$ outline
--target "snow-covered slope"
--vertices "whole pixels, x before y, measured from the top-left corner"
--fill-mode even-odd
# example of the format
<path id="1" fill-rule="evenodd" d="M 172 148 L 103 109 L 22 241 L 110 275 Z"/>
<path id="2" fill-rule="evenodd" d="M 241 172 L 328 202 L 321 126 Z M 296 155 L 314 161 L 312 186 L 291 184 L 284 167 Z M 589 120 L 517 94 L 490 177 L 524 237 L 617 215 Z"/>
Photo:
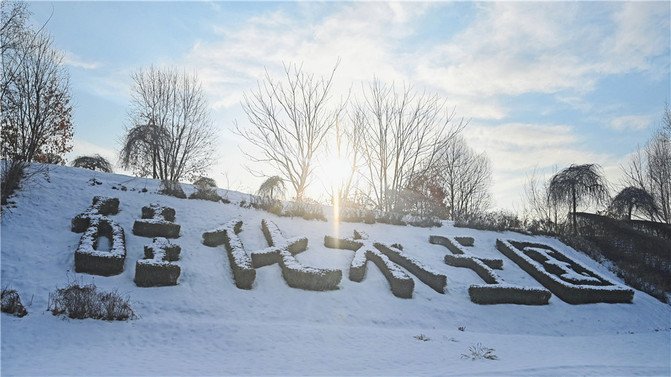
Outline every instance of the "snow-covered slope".
<path id="1" fill-rule="evenodd" d="M 335 224 L 326 210 L 328 222 L 281 218 L 259 210 L 241 208 L 237 203 L 247 197 L 235 192 L 227 193 L 231 205 L 157 195 L 157 181 L 72 168 L 50 166 L 49 181 L 42 178 L 16 196 L 16 207 L 2 214 L 2 286 L 17 289 L 30 314 L 22 319 L 2 314 L 2 375 L 549 375 L 671 375 L 671 307 L 637 290 L 632 304 L 567 304 L 553 294 L 548 305 L 532 306 L 507 304 L 479 305 L 470 301 L 467 287 L 484 281 L 470 269 L 447 266 L 443 260 L 449 249 L 428 242 L 430 235 L 474 237 L 475 243 L 468 251 L 478 257 L 503 259 L 503 269 L 495 272 L 508 284 L 541 288 L 541 284 L 496 249 L 496 239 L 540 242 L 548 245 L 616 283 L 622 283 L 604 267 L 554 239 L 456 228 L 449 225 L 430 229 L 379 224 Z M 308 249 L 294 257 L 304 266 L 343 270 L 339 289 L 322 292 L 300 290 L 287 286 L 278 264 L 257 268 L 255 281 L 250 291 L 236 288 L 224 245 L 211 248 L 202 244 L 202 234 L 234 219 L 244 221 L 239 237 L 248 252 L 269 247 L 261 229 L 262 219 L 273 220 L 285 237 L 308 237 Z M 404 253 L 448 278 L 444 295 L 415 278 L 412 299 L 394 297 L 382 272 L 371 262 L 361 283 L 347 279 L 353 251 L 324 247 L 324 236 L 350 237 L 355 229 L 366 233 L 370 240 L 402 245 Z M 70 219 L 89 208 L 94 195 L 120 198 L 120 212 L 110 217 L 125 229 L 127 254 L 123 273 L 108 277 L 74 273 L 74 254 L 82 234 L 70 231 Z M 171 240 L 182 248 L 180 259 L 181 275 L 176 286 L 143 288 L 134 285 L 135 264 L 152 239 L 132 234 L 133 222 L 141 217 L 141 208 L 154 202 L 175 209 L 181 237 Z M 139 319 L 125 322 L 62 319 L 46 311 L 49 293 L 76 278 L 127 295 Z M 461 358 L 477 343 L 494 350 L 497 360 Z M 103 184 L 89 184 L 93 176 Z M 194 189 L 183 185 L 188 194 Z"/>

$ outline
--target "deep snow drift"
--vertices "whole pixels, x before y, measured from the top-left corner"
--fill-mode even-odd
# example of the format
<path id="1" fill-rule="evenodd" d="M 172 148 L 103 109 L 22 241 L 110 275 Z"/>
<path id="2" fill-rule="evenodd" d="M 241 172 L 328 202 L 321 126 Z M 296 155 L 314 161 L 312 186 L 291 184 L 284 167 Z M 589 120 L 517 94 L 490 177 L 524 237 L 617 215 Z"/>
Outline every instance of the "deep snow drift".
<path id="1" fill-rule="evenodd" d="M 49 180 L 42 178 L 16 196 L 16 207 L 2 214 L 2 286 L 17 289 L 30 314 L 20 319 L 2 313 L 2 375 L 519 375 L 671 375 L 671 307 L 637 290 L 632 304 L 568 304 L 553 294 L 548 305 L 531 306 L 510 304 L 480 305 L 470 302 L 468 287 L 485 282 L 471 269 L 448 266 L 443 260 L 450 251 L 442 246 L 429 243 L 429 236 L 474 237 L 475 243 L 467 250 L 480 258 L 503 259 L 503 269 L 494 271 L 507 284 L 541 289 L 542 285 L 496 249 L 496 239 L 544 243 L 616 284 L 623 282 L 601 265 L 552 238 L 454 228 L 448 223 L 439 228 L 343 223 L 336 225 L 326 209 L 327 222 L 277 217 L 263 211 L 241 208 L 238 203 L 249 198 L 241 193 L 219 191 L 233 202 L 226 204 L 157 195 L 158 181 L 72 168 L 50 166 Z M 236 288 L 225 246 L 210 247 L 202 244 L 202 234 L 237 219 L 244 222 L 238 236 L 248 254 L 269 247 L 261 228 L 263 218 L 274 222 L 285 238 L 308 237 L 307 249 L 295 255 L 296 264 L 327 270 L 342 270 L 342 278 L 336 290 L 317 292 L 288 287 L 277 263 L 258 268 L 251 290 Z M 88 209 L 96 195 L 120 198 L 119 214 L 109 216 L 125 230 L 127 253 L 122 274 L 108 277 L 74 273 L 74 255 L 83 234 L 70 231 L 71 219 Z M 411 299 L 397 298 L 390 290 L 389 283 L 377 266 L 369 261 L 361 283 L 347 278 L 354 251 L 325 247 L 324 236 L 349 238 L 355 230 L 366 233 L 370 241 L 403 245 L 403 253 L 435 272 L 447 275 L 447 287 L 442 294 L 408 273 L 415 283 Z M 153 239 L 132 234 L 134 221 L 140 219 L 142 207 L 154 203 L 175 209 L 181 236 L 170 240 L 181 247 L 180 259 L 175 263 L 182 269 L 176 286 L 145 288 L 134 284 L 136 262 L 144 258 L 144 249 Z M 46 312 L 49 294 L 75 278 L 128 296 L 139 319 L 125 322 L 62 319 Z M 494 349 L 497 360 L 461 358 L 475 344 Z M 194 188 L 184 185 L 187 196 Z M 103 184 L 89 184 L 92 177 Z"/>

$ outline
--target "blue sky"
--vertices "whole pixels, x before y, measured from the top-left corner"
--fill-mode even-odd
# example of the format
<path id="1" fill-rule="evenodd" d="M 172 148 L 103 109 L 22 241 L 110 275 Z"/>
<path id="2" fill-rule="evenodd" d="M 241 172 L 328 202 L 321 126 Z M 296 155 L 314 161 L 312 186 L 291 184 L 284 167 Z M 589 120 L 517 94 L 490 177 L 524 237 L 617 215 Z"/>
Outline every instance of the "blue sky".
<path id="1" fill-rule="evenodd" d="M 254 87 L 266 68 L 271 74 L 280 73 L 283 63 L 302 63 L 306 71 L 326 75 L 340 57 L 336 91 L 356 90 L 375 76 L 385 82 L 406 83 L 443 95 L 459 116 L 471 120 L 464 134 L 472 147 L 489 155 L 494 173 L 493 191 L 497 207 L 520 210 L 523 183 L 534 168 L 547 175 L 572 163 L 600 163 L 614 186 L 619 185 L 620 167 L 639 144 L 644 144 L 660 121 L 665 102 L 671 99 L 670 59 L 671 2 L 396 2 L 83 2 L 30 2 L 34 25 L 41 25 L 51 16 L 45 29 L 54 36 L 56 46 L 65 52 L 74 102 L 75 148 L 70 157 L 97 152 L 115 160 L 130 100 L 131 73 L 153 65 L 179 67 L 198 73 L 212 108 L 212 119 L 218 130 L 218 162 L 209 174 L 223 186 L 246 191 L 254 190 L 260 182 L 242 167 L 247 164 L 238 148 L 245 142 L 231 133 L 235 120 L 243 127 L 247 122 L 239 104 L 243 93 Z"/>

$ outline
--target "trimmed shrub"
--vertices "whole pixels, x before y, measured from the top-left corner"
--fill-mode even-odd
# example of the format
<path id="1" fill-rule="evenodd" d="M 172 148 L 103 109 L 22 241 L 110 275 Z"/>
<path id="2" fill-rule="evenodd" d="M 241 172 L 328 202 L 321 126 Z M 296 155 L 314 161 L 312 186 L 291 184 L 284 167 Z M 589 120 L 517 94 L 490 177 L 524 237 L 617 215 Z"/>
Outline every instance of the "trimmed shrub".
<path id="1" fill-rule="evenodd" d="M 505 255 L 516 263 L 525 271 L 565 302 L 573 304 L 596 303 L 600 302 L 611 303 L 631 303 L 634 295 L 634 290 L 616 285 L 585 266 L 569 258 L 548 246 L 543 244 L 527 243 L 508 241 L 497 239 L 497 248 Z M 566 278 L 571 273 L 570 269 L 576 274 L 585 276 L 589 280 L 589 284 L 579 280 Z M 534 249 L 544 249 L 545 251 Z"/>
<path id="2" fill-rule="evenodd" d="M 356 282 L 361 282 L 365 276 L 366 268 L 366 263 L 369 259 L 379 268 L 389 283 L 392 292 L 396 297 L 405 298 L 411 298 L 414 288 L 414 280 L 410 277 L 398 266 L 379 250 L 372 241 L 362 239 L 360 233 L 354 231 L 355 235 L 354 239 L 339 239 L 325 235 L 324 243 L 326 247 L 332 248 L 353 250 L 355 252 L 352 260 L 350 264 L 349 279 Z"/>
<path id="3" fill-rule="evenodd" d="M 145 237 L 155 237 L 178 238 L 181 226 L 172 222 L 175 220 L 175 210 L 171 208 L 161 206 L 157 204 L 150 204 L 150 206 L 146 206 L 142 208 L 142 219 L 134 221 L 133 234 Z"/>
<path id="4" fill-rule="evenodd" d="M 551 295 L 550 291 L 540 288 L 514 286 L 502 284 L 496 284 L 494 285 L 471 285 L 468 291 L 472 302 L 479 304 L 503 304 L 544 305 L 548 304 Z"/>
<path id="5" fill-rule="evenodd" d="M 114 215 L 118 213 L 119 209 L 119 199 L 102 196 L 95 196 L 92 201 L 92 206 L 87 209 L 86 211 L 75 216 L 71 221 L 71 231 L 78 233 L 84 232 L 90 225 L 90 220 L 93 218 L 98 218 L 104 216 Z"/>
<path id="6" fill-rule="evenodd" d="M 144 287 L 176 285 L 181 271 L 179 266 L 170 262 L 178 260 L 181 250 L 180 246 L 172 244 L 166 238 L 158 237 L 153 239 L 152 244 L 144 246 L 145 259 L 136 261 L 136 269 L 134 281 L 136 285 Z"/>
<path id="7" fill-rule="evenodd" d="M 123 271 L 126 254 L 125 238 L 123 228 L 107 217 L 99 216 L 101 217 L 89 217 L 89 225 L 80 240 L 79 246 L 75 252 L 75 271 L 86 273 L 106 276 L 117 275 Z M 110 250 L 98 250 L 101 235 L 108 238 L 111 243 Z"/>
<path id="8" fill-rule="evenodd" d="M 427 285 L 439 293 L 444 293 L 447 285 L 447 279 L 445 275 L 436 272 L 429 269 L 416 259 L 406 255 L 398 248 L 388 246 L 381 243 L 374 243 L 374 246 L 385 255 L 393 262 L 403 267 L 418 278 Z"/>
<path id="9" fill-rule="evenodd" d="M 22 303 L 19 295 L 17 291 L 12 289 L 7 288 L 3 288 L 1 292 L 1 311 L 17 317 L 22 317 L 28 314 L 27 310 Z"/>
<path id="10" fill-rule="evenodd" d="M 282 270 L 282 274 L 285 280 L 290 287 L 317 291 L 332 290 L 337 289 L 342 277 L 342 270 L 313 268 L 303 265 L 293 256 L 307 249 L 307 238 L 303 237 L 298 237 L 287 239 L 282 235 L 277 225 L 270 221 L 264 219 L 262 222 L 262 229 L 265 237 L 268 243 L 271 247 L 260 252 L 261 258 L 257 257 L 255 262 L 255 255 L 258 252 L 252 252 L 252 259 L 255 265 L 268 265 L 262 263 L 267 263 L 274 260 L 278 262 Z"/>
<path id="11" fill-rule="evenodd" d="M 224 244 L 226 249 L 236 286 L 241 289 L 251 289 L 255 279 L 256 272 L 252 264 L 252 260 L 247 254 L 241 241 L 237 235 L 242 229 L 243 222 L 239 220 L 232 220 L 213 230 L 203 233 L 203 243 L 207 246 L 213 247 Z"/>
<path id="12" fill-rule="evenodd" d="M 99 291 L 93 283 L 82 286 L 79 282 L 73 281 L 67 287 L 58 289 L 54 292 L 49 294 L 49 301 L 47 310 L 52 312 L 53 315 L 65 315 L 70 318 L 75 319 L 83 319 L 88 318 L 111 321 L 114 320 L 131 320 L 137 318 L 129 303 L 129 299 L 121 297 L 117 291 L 107 292 Z"/>
<path id="13" fill-rule="evenodd" d="M 474 271 L 488 285 L 471 285 L 468 290 L 471 301 L 478 304 L 506 304 L 547 305 L 552 294 L 543 288 L 523 287 L 505 284 L 492 268 L 502 269 L 502 260 L 477 258 L 464 249 L 465 244 L 473 246 L 474 240 L 470 237 L 452 237 L 430 236 L 430 243 L 443 245 L 454 254 L 445 255 L 444 262 L 451 266 L 468 268 Z"/>

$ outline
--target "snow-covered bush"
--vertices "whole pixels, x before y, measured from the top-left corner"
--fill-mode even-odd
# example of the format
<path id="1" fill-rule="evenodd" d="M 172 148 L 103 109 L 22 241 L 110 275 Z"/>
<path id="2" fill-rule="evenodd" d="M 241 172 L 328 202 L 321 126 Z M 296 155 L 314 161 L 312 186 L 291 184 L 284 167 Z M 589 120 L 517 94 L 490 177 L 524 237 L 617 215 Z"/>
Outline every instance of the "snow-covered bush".
<path id="1" fill-rule="evenodd" d="M 224 201 L 222 197 L 218 195 L 217 191 L 216 182 L 212 178 L 206 177 L 200 177 L 192 183 L 196 190 L 187 198 L 192 199 L 198 199 L 211 201 L 215 202 Z"/>
<path id="2" fill-rule="evenodd" d="M 473 246 L 474 240 L 469 237 L 452 237 L 430 236 L 429 243 L 443 245 L 453 253 L 445 255 L 444 262 L 451 266 L 469 268 L 485 281 L 485 285 L 471 285 L 468 290 L 471 301 L 478 304 L 501 304 L 506 303 L 530 305 L 547 305 L 552 294 L 544 289 L 517 286 L 506 284 L 492 269 L 502 269 L 502 259 L 489 259 L 476 257 L 467 251 L 464 246 Z"/>
<path id="3" fill-rule="evenodd" d="M 134 281 L 136 285 L 146 287 L 176 285 L 181 271 L 180 267 L 172 262 L 178 260 L 181 251 L 181 247 L 170 243 L 166 238 L 160 237 L 156 237 L 151 244 L 144 247 L 145 258 L 136 262 L 136 269 Z"/>
<path id="4" fill-rule="evenodd" d="M 98 217 L 113 215 L 118 213 L 119 203 L 120 203 L 118 198 L 113 198 L 102 196 L 95 196 L 92 201 L 92 206 L 82 213 L 75 216 L 71 221 L 71 229 L 73 232 L 80 233 L 85 231 L 89 226 L 91 218 L 100 218 Z"/>
<path id="5" fill-rule="evenodd" d="M 145 237 L 155 237 L 178 238 L 181 226 L 174 223 L 175 217 L 175 210 L 172 208 L 161 206 L 157 204 L 151 204 L 142 208 L 142 219 L 134 221 L 133 234 Z"/>
<path id="6" fill-rule="evenodd" d="M 47 310 L 52 312 L 53 315 L 65 315 L 70 318 L 75 319 L 83 319 L 88 318 L 111 321 L 114 320 L 131 320 L 137 318 L 129 303 L 129 299 L 121 297 L 117 291 L 107 292 L 99 291 L 93 283 L 82 285 L 81 282 L 73 281 L 64 288 L 59 288 L 54 292 L 49 294 L 49 301 Z"/>
<path id="7" fill-rule="evenodd" d="M 533 277 L 565 302 L 572 304 L 595 303 L 599 302 L 614 303 L 624 303 L 633 302 L 634 290 L 614 284 L 587 267 L 565 256 L 547 245 L 512 241 L 506 241 L 497 239 L 497 248 L 505 255 L 512 260 Z"/>
<path id="8" fill-rule="evenodd" d="M 161 180 L 161 182 L 158 193 L 164 195 L 172 196 L 183 199 L 186 199 L 186 195 L 183 190 L 180 183 L 176 181 L 165 180 Z"/>
<path id="9" fill-rule="evenodd" d="M 495 212 L 475 213 L 455 219 L 454 226 L 483 230 L 501 231 L 510 230 L 518 230 L 522 228 L 522 221 L 514 214 L 503 211 L 493 211 Z"/>
<path id="10" fill-rule="evenodd" d="M 308 290 L 320 291 L 337 289 L 342 277 L 342 271 L 333 269 L 325 269 L 306 266 L 303 265 L 293 256 L 306 250 L 307 246 L 307 238 L 301 237 L 286 239 L 281 233 L 277 225 L 270 221 L 264 219 L 262 222 L 262 230 L 270 247 L 261 251 L 252 253 L 252 259 L 255 267 L 277 262 L 280 265 L 284 279 L 290 287 Z M 254 258 L 257 253 L 262 258 Z"/>
<path id="11" fill-rule="evenodd" d="M 19 295 L 17 291 L 6 287 L 2 289 L 1 294 L 1 311 L 17 317 L 22 317 L 28 314 L 28 313 L 21 301 Z"/>
<path id="12" fill-rule="evenodd" d="M 403 271 L 399 266 L 392 262 L 389 258 L 376 248 L 374 242 L 364 239 L 356 230 L 354 239 L 340 239 L 328 236 L 324 237 L 324 245 L 329 248 L 344 249 L 355 251 L 354 256 L 350 264 L 349 279 L 356 282 L 361 282 L 365 276 L 367 261 L 372 261 L 381 271 L 389 283 L 392 292 L 396 297 L 405 298 L 411 298 L 414 288 L 414 280 Z"/>
<path id="13" fill-rule="evenodd" d="M 256 271 L 253 266 L 252 260 L 247 254 L 241 241 L 237 235 L 242 229 L 243 222 L 239 220 L 232 220 L 227 223 L 211 231 L 204 232 L 202 236 L 203 242 L 206 246 L 214 247 L 223 244 L 225 245 L 236 286 L 241 289 L 251 289 L 256 276 Z"/>
<path id="14" fill-rule="evenodd" d="M 79 246 L 75 252 L 75 271 L 80 272 L 99 275 L 108 276 L 120 274 L 123 270 L 126 254 L 125 237 L 123 228 L 111 219 L 103 216 L 89 218 L 89 225 L 80 240 Z M 99 250 L 101 236 L 107 237 L 111 244 L 109 250 Z"/>
<path id="15" fill-rule="evenodd" d="M 393 262 L 403 267 L 418 278 L 427 285 L 439 293 L 444 293 L 447 285 L 447 277 L 444 275 L 431 270 L 416 259 L 404 254 L 400 248 L 394 247 L 377 242 L 373 244 L 377 249 L 385 255 Z"/>

